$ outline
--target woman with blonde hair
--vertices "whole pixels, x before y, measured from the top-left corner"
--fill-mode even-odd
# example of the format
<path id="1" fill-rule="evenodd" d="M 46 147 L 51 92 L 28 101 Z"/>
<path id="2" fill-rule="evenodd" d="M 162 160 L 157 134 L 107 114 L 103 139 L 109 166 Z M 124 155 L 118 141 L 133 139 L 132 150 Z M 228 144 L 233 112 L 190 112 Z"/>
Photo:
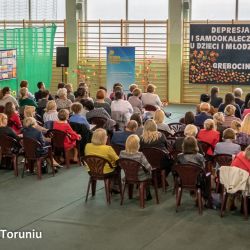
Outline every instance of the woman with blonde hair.
<path id="1" fill-rule="evenodd" d="M 67 109 L 69 110 L 72 103 L 67 97 L 67 89 L 65 88 L 61 88 L 59 89 L 58 89 L 57 93 L 58 99 L 56 99 L 57 108 L 60 109 Z"/>
<path id="2" fill-rule="evenodd" d="M 36 121 L 36 129 L 40 130 L 39 131 L 43 133 L 47 132 L 47 129 L 40 125 L 42 124 L 36 119 L 36 110 L 34 106 L 30 106 L 26 105 L 24 108 L 24 118 L 33 117 Z"/>
<path id="3" fill-rule="evenodd" d="M 166 131 L 167 132 L 172 135 L 174 135 L 175 132 L 169 128 L 168 124 L 164 123 L 165 117 L 165 113 L 160 109 L 159 109 L 155 111 L 154 116 L 154 120 L 157 125 L 157 129 L 160 130 Z"/>
<path id="4" fill-rule="evenodd" d="M 57 121 L 58 119 L 58 115 L 56 102 L 53 100 L 50 101 L 49 100 L 46 106 L 45 112 L 43 116 L 43 119 L 44 123 L 48 121 Z"/>
<path id="5" fill-rule="evenodd" d="M 231 122 L 234 120 L 240 121 L 242 120 L 236 117 L 235 116 L 235 111 L 236 109 L 234 105 L 229 104 L 229 105 L 226 106 L 224 111 L 225 117 L 223 124 L 224 127 L 229 127 L 231 126 Z"/>
<path id="6" fill-rule="evenodd" d="M 233 120 L 231 124 L 231 128 L 235 131 L 236 135 L 241 131 L 241 122 L 237 121 L 238 120 Z"/>
<path id="7" fill-rule="evenodd" d="M 151 172 L 152 168 L 150 164 L 143 153 L 141 152 L 139 152 L 140 144 L 140 140 L 138 136 L 136 135 L 131 135 L 126 139 L 125 149 L 120 152 L 119 158 L 122 159 L 122 158 L 135 160 L 136 161 L 140 163 L 141 163 L 142 167 L 139 169 L 138 174 L 138 179 L 141 181 L 143 181 L 151 178 Z M 153 199 L 150 193 L 150 189 L 148 185 L 146 191 L 146 193 L 147 200 Z"/>
<path id="8" fill-rule="evenodd" d="M 112 164 L 113 168 L 112 167 L 111 169 L 107 163 L 104 167 L 103 173 L 106 174 L 110 173 L 114 171 L 116 166 L 116 162 L 119 158 L 118 156 L 112 147 L 108 145 L 106 145 L 108 137 L 107 134 L 106 130 L 102 129 L 103 128 L 99 128 L 94 131 L 92 136 L 91 143 L 86 144 L 85 150 L 85 154 L 86 156 L 91 155 L 98 156 L 103 158 L 107 160 Z"/>
<path id="9" fill-rule="evenodd" d="M 225 120 L 224 114 L 222 112 L 218 112 L 214 114 L 213 117 L 213 118 L 215 125 L 216 130 L 220 133 L 220 141 L 222 138 L 223 131 L 227 128 L 223 126 L 223 124 Z"/>
<path id="10" fill-rule="evenodd" d="M 21 107 L 23 107 L 27 105 L 30 106 L 35 106 L 33 107 L 38 108 L 38 106 L 34 100 L 29 98 L 29 93 L 27 88 L 26 87 L 22 87 L 20 90 L 20 94 L 19 105 Z"/>
<path id="11" fill-rule="evenodd" d="M 212 119 L 207 119 L 204 123 L 204 129 L 201 129 L 198 134 L 197 139 L 200 141 L 205 142 L 211 145 L 207 152 L 204 152 L 208 155 L 211 155 L 212 157 L 214 148 L 219 141 L 220 139 L 220 134 L 217 130 L 216 132 L 215 123 Z"/>
<path id="12" fill-rule="evenodd" d="M 241 124 L 241 128 L 240 133 L 237 134 L 237 138 L 236 138 L 235 142 L 241 145 L 248 146 L 250 143 L 250 114 L 247 114 L 244 118 Z"/>

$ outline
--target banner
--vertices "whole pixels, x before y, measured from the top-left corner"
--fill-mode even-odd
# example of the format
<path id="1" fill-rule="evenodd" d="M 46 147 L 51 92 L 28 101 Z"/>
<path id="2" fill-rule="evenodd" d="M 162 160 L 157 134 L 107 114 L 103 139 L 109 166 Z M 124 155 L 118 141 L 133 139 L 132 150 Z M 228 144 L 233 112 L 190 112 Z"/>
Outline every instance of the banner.
<path id="1" fill-rule="evenodd" d="M 106 73 L 107 81 L 107 86 L 108 92 L 112 92 L 113 86 L 116 83 L 122 83 L 123 87 L 124 87 L 124 91 L 128 91 L 129 89 L 129 85 L 134 83 L 135 81 L 135 47 L 107 47 L 107 75 Z"/>
<path id="2" fill-rule="evenodd" d="M 203 84 L 238 84 L 245 85 L 250 84 L 250 25 L 242 24 L 190 24 L 190 55 L 189 78 L 190 83 Z"/>

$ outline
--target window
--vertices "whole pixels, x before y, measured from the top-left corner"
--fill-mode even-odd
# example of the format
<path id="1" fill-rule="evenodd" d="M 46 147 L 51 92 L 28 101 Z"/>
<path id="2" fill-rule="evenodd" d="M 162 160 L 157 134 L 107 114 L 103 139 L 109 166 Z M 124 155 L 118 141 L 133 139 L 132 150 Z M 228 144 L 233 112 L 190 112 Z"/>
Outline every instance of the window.
<path id="1" fill-rule="evenodd" d="M 100 20 L 98 19 L 105 20 L 114 20 L 125 19 L 126 17 L 126 13 L 125 15 L 126 9 L 126 1 L 124 0 L 107 0 L 109 1 L 101 0 L 88 0 L 87 3 L 87 19 L 90 20 Z"/>
<path id="2" fill-rule="evenodd" d="M 238 18 L 240 20 L 250 20 L 250 14 L 249 16 L 250 10 L 250 1 L 248 0 L 239 0 L 239 7 L 238 11 L 239 9 Z"/>
<path id="3" fill-rule="evenodd" d="M 142 19 L 151 20 L 166 20 L 168 17 L 168 0 L 129 0 L 128 7 L 128 19 L 133 20 L 144 20 Z"/>
<path id="4" fill-rule="evenodd" d="M 210 1 L 204 0 L 192 0 L 192 20 L 230 20 L 235 19 L 236 0 L 208 0 Z M 245 0 L 246 3 L 249 0 Z"/>

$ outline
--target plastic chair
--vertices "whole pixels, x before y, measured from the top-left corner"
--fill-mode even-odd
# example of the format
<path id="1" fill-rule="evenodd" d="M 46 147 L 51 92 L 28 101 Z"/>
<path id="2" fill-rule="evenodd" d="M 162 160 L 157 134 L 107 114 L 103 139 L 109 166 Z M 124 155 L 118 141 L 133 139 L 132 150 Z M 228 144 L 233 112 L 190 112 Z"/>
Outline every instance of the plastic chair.
<path id="1" fill-rule="evenodd" d="M 172 134 L 164 130 L 162 130 L 158 129 L 158 132 L 160 132 L 165 135 L 166 138 L 171 137 L 172 137 Z"/>
<path id="2" fill-rule="evenodd" d="M 168 184 L 167 180 L 166 179 L 166 172 L 164 168 L 163 169 L 164 161 L 165 163 L 167 159 L 170 158 L 168 153 L 160 149 L 156 148 L 144 148 L 141 150 L 145 156 L 152 167 L 152 173 L 153 175 L 157 175 L 157 172 L 159 172 L 161 177 L 162 188 L 163 192 L 166 192 L 166 187 Z"/>
<path id="3" fill-rule="evenodd" d="M 210 178 L 210 173 L 206 174 L 204 170 L 198 165 L 194 164 L 178 164 L 176 165 L 175 165 L 172 171 L 174 172 L 176 176 L 175 181 L 175 188 L 179 190 L 176 190 L 176 212 L 178 212 L 178 207 L 179 207 L 181 203 L 182 191 L 184 189 L 186 189 L 190 191 L 196 191 L 198 202 L 199 214 L 202 214 L 202 206 L 203 208 L 202 199 L 202 193 L 201 186 L 197 184 L 199 176 L 204 176 L 202 177 Z"/>
<path id="4" fill-rule="evenodd" d="M 119 157 L 121 151 L 126 149 L 125 148 L 125 147 L 121 145 L 115 144 L 111 144 L 111 146 Z"/>
<path id="5" fill-rule="evenodd" d="M 24 165 L 22 174 L 22 178 L 24 177 L 24 173 L 26 166 L 28 162 L 36 161 L 37 165 L 37 178 L 40 180 L 42 178 L 42 174 L 41 170 L 42 166 L 42 161 L 48 158 L 50 159 L 50 164 L 52 169 L 53 177 L 55 173 L 55 170 L 53 166 L 53 159 L 52 155 L 51 146 L 42 147 L 40 143 L 32 138 L 25 137 L 23 138 L 24 156 L 24 160 L 25 158 Z M 45 154 L 40 156 L 39 154 L 38 156 L 38 150 L 41 148 L 47 148 L 48 150 L 49 151 Z"/>
<path id="6" fill-rule="evenodd" d="M 14 171 L 14 175 L 17 176 L 18 176 L 18 156 L 20 155 L 12 150 L 16 148 L 14 147 L 17 147 L 18 143 L 15 139 L 6 135 L 2 135 L 0 140 L 1 154 L 2 158 L 8 157 L 6 158 L 11 158 L 11 161 L 13 165 Z"/>
<path id="7" fill-rule="evenodd" d="M 185 124 L 179 123 L 170 123 L 167 125 L 171 128 L 170 129 L 174 130 L 175 133 L 182 131 L 184 131 L 185 127 Z"/>
<path id="8" fill-rule="evenodd" d="M 87 202 L 90 188 L 90 184 L 91 186 L 92 192 L 92 196 L 95 196 L 96 190 L 96 184 L 97 180 L 103 180 L 104 182 L 106 197 L 107 204 L 111 204 L 111 181 L 116 175 L 117 177 L 117 172 L 114 171 L 110 173 L 106 174 L 103 173 L 104 167 L 107 163 L 111 169 L 112 168 L 113 168 L 112 164 L 107 160 L 101 157 L 92 155 L 88 155 L 83 157 L 84 162 L 86 163 L 89 169 L 89 176 L 90 174 L 87 190 L 85 202 Z M 121 190 L 121 183 L 120 185 L 120 192 Z"/>
<path id="9" fill-rule="evenodd" d="M 145 111 L 156 111 L 157 109 L 158 108 L 153 105 L 145 105 L 144 107 Z"/>
<path id="10" fill-rule="evenodd" d="M 124 196 L 127 184 L 131 187 L 131 185 L 137 184 L 139 187 L 140 207 L 143 208 L 145 207 L 145 203 L 144 199 L 145 195 L 145 188 L 152 183 L 152 180 L 150 179 L 142 181 L 141 182 L 138 178 L 138 174 L 139 170 L 144 167 L 140 164 L 140 163 L 134 160 L 125 158 L 124 159 L 120 159 L 117 161 L 119 166 L 123 169 L 125 174 L 125 178 L 124 180 L 125 182 L 124 187 L 122 193 L 121 201 L 121 205 L 123 205 Z M 153 182 L 154 189 L 155 191 L 156 203 L 159 204 L 158 192 L 157 187 L 157 182 L 155 179 Z M 129 198 L 132 198 L 132 193 L 133 189 L 131 188 L 130 187 Z"/>
<path id="11" fill-rule="evenodd" d="M 51 139 L 53 150 L 54 151 L 56 150 L 60 152 L 64 152 L 66 167 L 69 168 L 70 166 L 70 150 L 66 150 L 64 147 L 64 141 L 67 135 L 68 134 L 60 130 L 53 129 L 49 131 L 49 136 Z M 79 152 L 78 153 L 79 155 Z M 79 163 L 80 165 L 80 162 Z"/>

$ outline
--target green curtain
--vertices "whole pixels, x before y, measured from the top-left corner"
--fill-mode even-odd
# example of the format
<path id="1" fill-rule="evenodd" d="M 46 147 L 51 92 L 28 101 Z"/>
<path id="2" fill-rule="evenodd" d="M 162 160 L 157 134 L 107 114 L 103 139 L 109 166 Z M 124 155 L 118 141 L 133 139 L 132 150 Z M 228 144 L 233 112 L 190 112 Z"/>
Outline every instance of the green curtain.
<path id="1" fill-rule="evenodd" d="M 4 29 L 0 30 L 0 49 L 10 49 L 17 48 L 17 80 L 13 79 L 9 80 L 0 81 L 0 87 L 10 86 L 12 90 L 18 91 L 19 87 L 20 80 L 27 80 L 29 84 L 29 91 L 33 92 L 37 91 L 37 82 L 42 81 L 45 83 L 47 88 L 49 89 L 51 83 L 52 75 L 52 63 L 53 55 L 54 41 L 56 30 L 56 25 L 52 23 L 52 26 L 22 28 L 8 29 Z"/>

